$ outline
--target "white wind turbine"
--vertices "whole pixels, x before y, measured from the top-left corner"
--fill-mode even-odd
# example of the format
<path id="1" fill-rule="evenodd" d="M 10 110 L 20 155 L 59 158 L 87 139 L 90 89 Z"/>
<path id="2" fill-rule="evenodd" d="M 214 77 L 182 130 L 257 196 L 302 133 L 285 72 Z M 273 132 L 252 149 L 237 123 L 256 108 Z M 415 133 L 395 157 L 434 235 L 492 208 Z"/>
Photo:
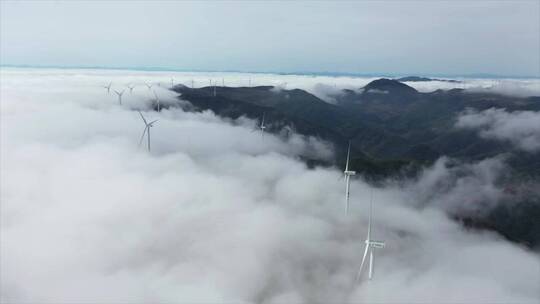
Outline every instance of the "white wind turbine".
<path id="1" fill-rule="evenodd" d="M 356 281 L 359 281 L 361 278 L 363 267 L 366 261 L 367 256 L 369 253 L 369 266 L 368 277 L 370 281 L 372 279 L 374 263 L 374 259 L 373 252 L 375 248 L 380 249 L 385 247 L 385 241 L 376 241 L 371 239 L 372 214 L 373 202 L 373 195 L 371 191 L 369 219 L 367 237 L 365 241 L 365 249 L 361 263 L 356 277 Z"/>
<path id="2" fill-rule="evenodd" d="M 118 100 L 120 105 L 122 105 L 122 96 L 125 90 L 120 91 L 120 92 L 116 90 L 113 91 L 118 95 Z"/>
<path id="3" fill-rule="evenodd" d="M 128 84 L 126 87 L 129 89 L 130 93 L 131 95 L 133 91 L 133 90 L 135 87 L 135 85 L 133 84 Z"/>
<path id="4" fill-rule="evenodd" d="M 107 89 L 107 94 L 110 94 L 110 89 L 112 85 L 112 82 L 108 82 L 110 83 L 106 86 L 102 86 L 106 89 Z"/>
<path id="5" fill-rule="evenodd" d="M 263 114 L 260 126 L 259 127 L 261 130 L 261 134 L 264 138 L 264 133 L 266 128 L 265 123 L 265 113 L 263 113 Z"/>
<path id="6" fill-rule="evenodd" d="M 160 105 L 160 100 L 156 92 L 154 91 L 156 90 L 152 90 L 155 97 L 155 98 L 154 102 L 155 101 L 157 105 L 157 111 L 159 112 L 161 108 Z"/>
<path id="7" fill-rule="evenodd" d="M 347 155 L 346 166 L 344 172 L 345 181 L 346 185 L 345 200 L 345 208 L 346 214 L 348 214 L 349 208 L 350 188 L 350 177 L 355 175 L 356 173 L 355 171 L 349 170 L 350 152 L 351 144 L 350 140 L 349 143 Z"/>
<path id="8" fill-rule="evenodd" d="M 146 87 L 147 85 L 148 90 L 152 90 L 151 89 L 153 85 L 153 84 L 145 82 Z"/>
<path id="9" fill-rule="evenodd" d="M 265 123 L 265 113 L 263 113 L 262 119 L 260 124 L 257 128 L 252 131 L 252 132 L 256 132 L 258 128 L 259 129 L 261 130 L 261 135 L 264 139 L 264 133 L 266 128 Z"/>
<path id="10" fill-rule="evenodd" d="M 150 131 L 150 129 L 157 120 L 155 120 L 151 122 L 148 123 L 147 121 L 140 111 L 138 111 L 142 119 L 145 124 L 145 127 L 142 135 L 140 139 L 139 146 L 141 145 L 144 138 L 145 134 L 147 135 L 147 146 L 149 153 L 151 150 Z"/>
<path id="11" fill-rule="evenodd" d="M 171 88 L 174 87 L 174 78 L 171 77 L 170 81 L 171 79 Z"/>

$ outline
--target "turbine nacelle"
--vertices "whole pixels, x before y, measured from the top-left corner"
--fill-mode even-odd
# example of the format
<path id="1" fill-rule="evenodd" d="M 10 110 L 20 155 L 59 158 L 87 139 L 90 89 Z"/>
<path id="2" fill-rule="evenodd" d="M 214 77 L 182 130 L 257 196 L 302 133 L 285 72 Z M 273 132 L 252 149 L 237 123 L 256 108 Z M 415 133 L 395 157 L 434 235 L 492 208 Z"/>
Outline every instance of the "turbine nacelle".
<path id="1" fill-rule="evenodd" d="M 351 176 L 356 175 L 356 171 L 353 171 L 348 170 L 344 171 L 344 174 L 347 176 Z"/>
<path id="2" fill-rule="evenodd" d="M 366 240 L 365 241 L 366 245 L 367 245 L 373 248 L 377 248 L 382 249 L 380 248 L 385 248 L 385 243 L 384 241 Z"/>

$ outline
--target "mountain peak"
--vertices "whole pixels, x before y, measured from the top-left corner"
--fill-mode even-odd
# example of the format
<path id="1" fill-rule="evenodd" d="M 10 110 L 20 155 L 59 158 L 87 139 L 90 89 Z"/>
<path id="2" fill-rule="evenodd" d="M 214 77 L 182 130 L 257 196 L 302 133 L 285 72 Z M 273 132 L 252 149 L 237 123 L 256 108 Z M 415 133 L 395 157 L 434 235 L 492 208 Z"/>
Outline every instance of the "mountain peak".
<path id="1" fill-rule="evenodd" d="M 413 88 L 396 80 L 384 78 L 382 78 L 373 81 L 367 84 L 364 88 L 364 93 L 387 93 L 394 94 L 392 93 L 407 94 L 415 94 L 418 92 Z"/>

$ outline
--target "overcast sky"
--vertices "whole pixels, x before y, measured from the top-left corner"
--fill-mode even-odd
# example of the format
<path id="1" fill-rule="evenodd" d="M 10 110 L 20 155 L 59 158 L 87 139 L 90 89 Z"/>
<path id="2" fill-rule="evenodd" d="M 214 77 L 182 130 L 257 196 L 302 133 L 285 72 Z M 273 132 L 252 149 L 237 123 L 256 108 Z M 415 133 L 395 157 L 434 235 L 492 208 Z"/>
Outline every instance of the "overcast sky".
<path id="1" fill-rule="evenodd" d="M 0 51 L 2 65 L 92 66 L 115 67 L 157 67 L 187 70 L 222 70 L 296 72 L 335 72 L 409 74 L 457 74 L 486 73 L 502 75 L 540 76 L 540 0 L 525 1 L 408 1 L 316 2 L 234 2 L 120 1 L 114 2 L 54 1 L 1 1 Z"/>

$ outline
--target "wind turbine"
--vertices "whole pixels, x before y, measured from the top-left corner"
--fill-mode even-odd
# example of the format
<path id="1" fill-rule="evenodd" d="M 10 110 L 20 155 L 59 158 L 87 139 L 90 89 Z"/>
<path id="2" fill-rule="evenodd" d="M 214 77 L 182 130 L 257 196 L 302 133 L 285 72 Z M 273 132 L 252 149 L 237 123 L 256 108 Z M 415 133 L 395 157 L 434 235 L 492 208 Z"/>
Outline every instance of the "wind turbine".
<path id="1" fill-rule="evenodd" d="M 224 84 L 224 78 L 222 78 L 222 87 L 226 86 Z"/>
<path id="2" fill-rule="evenodd" d="M 356 281 L 360 280 L 364 264 L 365 264 L 368 253 L 369 255 L 369 266 L 368 277 L 370 281 L 372 278 L 373 272 L 374 258 L 373 253 L 374 249 L 381 249 L 385 247 L 385 241 L 376 241 L 371 239 L 372 214 L 373 202 L 373 193 L 371 192 L 369 219 L 367 237 L 365 241 L 365 250 L 363 256 L 362 261 L 360 266 L 356 277 Z"/>
<path id="3" fill-rule="evenodd" d="M 147 132 L 147 147 L 149 152 L 151 151 L 150 138 L 150 127 L 153 127 L 153 124 L 158 120 L 155 120 L 149 123 L 147 121 L 144 117 L 140 111 L 138 111 L 142 119 L 145 124 L 145 127 L 139 143 L 139 147 L 141 145 L 145 135 Z"/>
<path id="4" fill-rule="evenodd" d="M 266 128 L 265 123 L 265 113 L 263 113 L 263 115 L 260 126 L 258 127 L 261 129 L 261 133 L 264 138 L 264 132 Z"/>
<path id="5" fill-rule="evenodd" d="M 153 85 L 154 84 L 150 84 L 146 82 L 145 83 L 146 87 L 147 85 L 148 90 L 152 90 L 151 89 Z"/>
<path id="6" fill-rule="evenodd" d="M 106 86 L 102 86 L 107 89 L 107 94 L 110 94 L 110 89 L 112 85 L 112 82 L 108 82 L 110 83 Z"/>
<path id="7" fill-rule="evenodd" d="M 152 90 L 155 97 L 155 101 L 157 105 L 157 111 L 159 112 L 161 108 L 160 107 L 160 100 L 158 96 L 154 90 Z"/>
<path id="8" fill-rule="evenodd" d="M 130 91 L 130 94 L 132 94 L 133 90 L 135 86 L 136 85 L 130 84 L 128 84 L 127 87 Z"/>
<path id="9" fill-rule="evenodd" d="M 194 81 L 192 78 L 191 83 L 191 87 L 193 90 L 194 86 Z"/>
<path id="10" fill-rule="evenodd" d="M 120 105 L 122 105 L 122 96 L 125 90 L 125 89 L 120 92 L 116 90 L 113 91 L 118 95 L 118 100 Z"/>
<path id="11" fill-rule="evenodd" d="M 355 171 L 349 170 L 350 153 L 351 143 L 349 140 L 349 144 L 348 148 L 346 166 L 344 172 L 345 181 L 346 185 L 345 200 L 345 208 L 346 214 L 348 214 L 349 208 L 350 188 L 350 177 L 355 175 L 356 173 Z"/>
<path id="12" fill-rule="evenodd" d="M 213 96 L 216 97 L 216 86 L 217 80 L 215 83 L 214 81 L 213 92 Z"/>
<path id="13" fill-rule="evenodd" d="M 171 87 L 174 87 L 174 78 L 171 77 Z"/>

